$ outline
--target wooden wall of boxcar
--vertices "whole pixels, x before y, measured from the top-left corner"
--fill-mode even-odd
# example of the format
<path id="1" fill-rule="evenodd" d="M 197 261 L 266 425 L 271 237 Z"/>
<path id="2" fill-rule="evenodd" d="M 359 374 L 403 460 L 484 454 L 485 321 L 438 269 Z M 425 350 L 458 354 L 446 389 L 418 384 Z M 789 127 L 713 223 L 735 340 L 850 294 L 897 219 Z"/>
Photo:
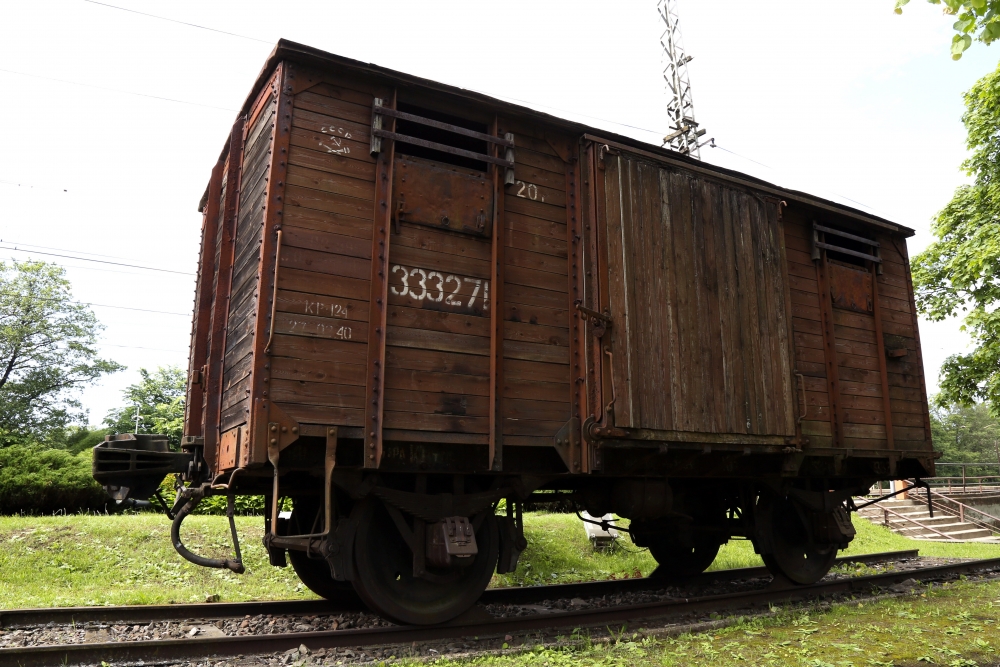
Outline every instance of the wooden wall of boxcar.
<path id="1" fill-rule="evenodd" d="M 328 78 L 294 94 L 283 224 L 276 312 L 270 360 L 270 396 L 294 419 L 303 423 L 326 423 L 357 427 L 363 424 L 371 248 L 373 232 L 375 161 L 369 154 L 369 133 L 373 95 L 370 85 Z"/>
<path id="2" fill-rule="evenodd" d="M 812 446 L 878 450 L 893 449 L 928 450 L 930 443 L 923 376 L 904 240 L 890 234 L 837 220 L 836 216 L 824 216 L 793 205 L 785 214 L 784 227 L 793 316 L 796 368 L 803 378 L 807 409 L 801 425 Z M 853 307 L 837 297 L 839 283 L 856 279 L 860 285 L 871 284 L 873 269 L 829 259 L 825 251 L 814 261 L 812 239 L 814 222 L 836 225 L 848 231 L 867 235 L 878 242 L 883 270 L 875 275 L 868 302 Z M 889 356 L 888 350 L 906 349 L 907 356 Z"/>
<path id="3" fill-rule="evenodd" d="M 554 436 L 570 417 L 571 385 L 570 381 L 568 245 L 567 220 L 567 163 L 555 147 L 568 155 L 573 144 L 570 139 L 553 132 L 547 136 L 544 126 L 507 122 L 504 129 L 515 135 L 515 183 L 505 188 L 504 208 L 503 373 L 502 429 L 504 446 L 552 446 Z"/>
<path id="4" fill-rule="evenodd" d="M 311 70 L 299 75 L 293 103 L 274 338 L 271 348 L 270 398 L 298 422 L 360 427 L 366 424 L 365 369 L 370 312 L 373 235 L 379 211 L 376 200 L 376 160 L 369 153 L 372 105 L 376 92 L 389 103 L 391 89 L 377 90 L 377 83 Z M 485 445 L 490 440 L 491 330 L 493 251 L 491 237 L 413 223 L 402 216 L 389 235 L 383 428 L 385 439 Z M 515 184 L 503 188 L 499 236 L 503 241 L 502 344 L 499 426 L 504 444 L 511 446 L 551 446 L 553 436 L 570 417 L 566 197 L 568 164 L 541 130 L 500 119 L 497 133 L 514 132 L 516 147 Z M 393 163 L 394 197 L 407 169 L 463 169 L 397 153 Z M 490 109 L 465 110 L 444 105 L 442 112 L 492 118 Z M 567 136 L 554 139 L 568 157 L 571 144 Z M 480 172 L 486 186 L 492 190 L 492 172 Z M 435 297 L 447 286 L 448 299 Z"/>
<path id="5" fill-rule="evenodd" d="M 235 228 L 232 275 L 225 334 L 223 385 L 220 426 L 222 434 L 248 422 L 251 403 L 250 386 L 253 355 L 253 332 L 258 314 L 258 302 L 260 289 L 258 272 L 260 261 L 264 219 L 264 202 L 268 189 L 268 174 L 274 130 L 276 102 L 271 88 L 267 87 L 255 104 L 248 118 L 242 150 L 238 206 Z"/>

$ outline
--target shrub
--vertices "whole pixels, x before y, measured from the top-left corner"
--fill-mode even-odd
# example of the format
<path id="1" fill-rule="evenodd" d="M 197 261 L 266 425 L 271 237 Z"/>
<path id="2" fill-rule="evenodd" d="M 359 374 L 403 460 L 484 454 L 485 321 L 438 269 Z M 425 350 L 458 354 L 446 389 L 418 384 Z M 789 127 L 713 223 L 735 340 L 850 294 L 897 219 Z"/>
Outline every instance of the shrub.
<path id="1" fill-rule="evenodd" d="M 110 499 L 91 476 L 91 452 L 86 450 L 76 455 L 64 450 L 46 449 L 36 446 L 16 445 L 0 449 L 0 514 L 49 514 L 60 511 L 71 512 L 104 511 Z"/>

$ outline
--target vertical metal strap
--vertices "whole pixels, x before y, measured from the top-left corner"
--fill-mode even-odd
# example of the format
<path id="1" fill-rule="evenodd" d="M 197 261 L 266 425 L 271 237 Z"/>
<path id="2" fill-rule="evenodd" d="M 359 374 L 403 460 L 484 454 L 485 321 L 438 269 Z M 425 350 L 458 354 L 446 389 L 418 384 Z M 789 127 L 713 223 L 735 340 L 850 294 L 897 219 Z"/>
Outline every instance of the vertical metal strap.
<path id="1" fill-rule="evenodd" d="M 815 263 L 816 267 L 820 309 L 821 313 L 825 365 L 830 404 L 834 446 L 842 446 L 844 437 L 843 430 L 843 414 L 839 380 L 839 374 L 836 353 L 836 342 L 833 318 L 832 299 L 827 268 L 826 251 L 820 251 L 820 257 Z"/>
<path id="2" fill-rule="evenodd" d="M 376 179 L 371 258 L 369 317 L 367 343 L 367 370 L 363 428 L 364 446 L 363 460 L 365 468 L 378 468 L 383 450 L 382 436 L 384 407 L 385 349 L 386 348 L 390 241 L 389 227 L 392 217 L 392 189 L 395 154 L 395 142 L 390 139 L 388 151 L 381 151 L 381 142 L 376 168 Z M 392 92 L 391 109 L 396 107 L 396 91 Z M 382 98 L 375 98 L 374 104 L 382 107 Z M 391 119 L 391 129 L 395 129 L 395 120 Z"/>
<path id="3" fill-rule="evenodd" d="M 265 354 L 270 355 L 274 334 L 277 303 L 278 281 L 278 274 L 280 266 L 280 260 L 282 244 L 282 231 L 280 226 L 277 231 L 276 248 L 273 278 L 272 299 L 269 324 L 269 336 L 264 349 Z"/>
<path id="4" fill-rule="evenodd" d="M 882 315 L 880 308 L 878 290 L 878 281 L 875 267 L 873 262 L 869 262 L 872 287 L 872 298 L 874 325 L 880 377 L 884 417 L 885 417 L 886 443 L 889 450 L 895 449 L 891 410 L 891 399 L 889 391 L 887 360 L 884 343 Z"/>

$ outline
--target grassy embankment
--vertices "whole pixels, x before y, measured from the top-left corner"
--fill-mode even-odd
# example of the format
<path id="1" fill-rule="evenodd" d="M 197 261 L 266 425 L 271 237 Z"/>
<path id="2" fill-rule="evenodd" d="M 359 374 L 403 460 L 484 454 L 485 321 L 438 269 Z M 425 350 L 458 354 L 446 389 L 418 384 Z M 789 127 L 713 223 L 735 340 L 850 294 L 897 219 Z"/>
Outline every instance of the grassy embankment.
<path id="1" fill-rule="evenodd" d="M 145 514 L 120 516 L 0 517 L 0 608 L 55 606 L 197 602 L 217 594 L 222 601 L 308 598 L 315 597 L 299 583 L 291 569 L 272 568 L 268 563 L 261 542 L 263 521 L 258 517 L 237 518 L 247 572 L 243 576 L 194 566 L 181 559 L 170 546 L 168 521 L 160 515 Z M 656 565 L 647 552 L 636 548 L 625 538 L 613 553 L 593 553 L 578 519 L 572 515 L 538 513 L 525 516 L 529 545 L 515 573 L 494 577 L 493 586 L 527 585 L 647 575 Z M 859 535 L 846 553 L 862 553 L 917 548 L 925 555 L 968 557 L 1000 557 L 1000 545 L 970 544 L 956 545 L 908 540 L 859 518 L 855 520 Z M 228 553 L 228 530 L 225 517 L 197 516 L 187 519 L 183 539 L 197 553 L 220 556 Z M 761 564 L 748 541 L 733 541 L 723 548 L 712 569 L 743 567 Z"/>
<path id="2" fill-rule="evenodd" d="M 514 637 L 509 651 L 465 660 L 444 659 L 422 664 L 431 667 L 602 667 L 644 666 L 671 667 L 744 667 L 748 665 L 791 667 L 898 667 L 929 664 L 968 667 L 1000 664 L 1000 581 L 970 583 L 958 582 L 927 590 L 919 596 L 873 602 L 846 601 L 820 613 L 772 608 L 773 615 L 742 620 L 734 625 L 709 632 L 662 639 L 623 632 L 610 642 L 593 642 L 585 635 L 567 635 L 568 643 L 555 648 L 532 647 L 531 638 Z"/>

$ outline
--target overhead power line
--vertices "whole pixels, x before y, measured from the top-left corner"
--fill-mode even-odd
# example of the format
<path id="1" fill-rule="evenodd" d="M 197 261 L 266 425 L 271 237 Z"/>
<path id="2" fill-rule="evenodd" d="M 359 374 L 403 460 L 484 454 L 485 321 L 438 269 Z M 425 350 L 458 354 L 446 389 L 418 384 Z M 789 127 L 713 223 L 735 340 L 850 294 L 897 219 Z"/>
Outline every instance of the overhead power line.
<path id="1" fill-rule="evenodd" d="M 221 107 L 194 102 L 136 92 L 122 89 L 99 86 L 91 84 L 23 72 L 0 68 L 0 72 L 51 81 L 123 94 L 200 107 L 226 111 L 231 112 L 236 112 L 236 109 Z"/>
<path id="2" fill-rule="evenodd" d="M 142 347 L 138 346 L 120 345 L 100 342 L 102 343 L 98 343 L 99 346 L 113 347 L 131 349 L 162 351 L 181 354 L 187 353 L 187 351 L 161 348 Z"/>
<path id="3" fill-rule="evenodd" d="M 10 185 L 23 188 L 34 189 L 36 188 L 50 190 L 59 190 L 64 193 L 68 193 L 68 189 L 47 187 L 48 186 L 38 186 L 30 184 L 13 181 L 0 180 L 0 184 Z"/>
<path id="4" fill-rule="evenodd" d="M 88 3 L 144 16 L 191 27 L 244 39 L 267 44 L 274 44 L 273 40 L 265 40 L 205 26 L 151 14 L 127 8 L 96 1 L 97 0 L 82 0 Z"/>
<path id="5" fill-rule="evenodd" d="M 103 260 L 71 255 L 31 250 L 26 250 L 12 246 L 6 246 L 0 245 L 0 249 L 11 250 L 21 252 L 44 255 L 76 260 L 93 262 L 107 265 L 111 265 L 127 267 L 181 275 L 194 276 L 194 272 L 187 272 L 147 266 L 130 264 Z"/>
<path id="6" fill-rule="evenodd" d="M 116 256 L 99 253 L 81 251 L 77 250 L 68 250 L 63 248 L 43 246 L 35 244 L 31 244 L 19 242 L 8 239 L 4 239 L 0 238 L 0 243 L 6 243 L 18 247 L 21 252 L 29 252 L 23 248 L 47 250 L 61 252 L 67 252 L 94 257 L 98 257 L 108 259 L 125 260 L 129 260 L 129 257 Z"/>
<path id="7" fill-rule="evenodd" d="M 91 302 L 75 301 L 68 301 L 68 303 L 79 305 L 83 305 L 137 311 L 151 313 L 191 317 L 191 313 L 182 313 L 121 306 Z M 32 301 L 62 301 L 61 299 L 33 297 Z M 9 292 L 0 292 L 4 296 L 24 296 L 20 294 Z"/>

